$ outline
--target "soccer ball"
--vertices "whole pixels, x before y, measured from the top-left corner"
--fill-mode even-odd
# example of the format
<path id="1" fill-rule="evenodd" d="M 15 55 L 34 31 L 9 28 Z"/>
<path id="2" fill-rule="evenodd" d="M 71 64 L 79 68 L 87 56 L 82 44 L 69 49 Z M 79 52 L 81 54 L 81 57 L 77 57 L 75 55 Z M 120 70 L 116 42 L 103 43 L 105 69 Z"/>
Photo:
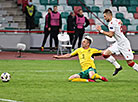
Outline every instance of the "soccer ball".
<path id="1" fill-rule="evenodd" d="M 1 79 L 3 82 L 7 82 L 10 81 L 11 76 L 10 75 L 10 74 L 6 72 L 1 74 Z"/>

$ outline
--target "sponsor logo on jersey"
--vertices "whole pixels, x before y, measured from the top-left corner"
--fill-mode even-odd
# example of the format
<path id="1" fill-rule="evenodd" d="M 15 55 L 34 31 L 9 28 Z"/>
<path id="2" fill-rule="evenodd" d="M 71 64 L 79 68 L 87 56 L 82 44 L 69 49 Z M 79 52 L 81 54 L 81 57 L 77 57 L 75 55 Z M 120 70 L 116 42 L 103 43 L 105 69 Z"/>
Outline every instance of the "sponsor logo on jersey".
<path id="1" fill-rule="evenodd" d="M 110 27 L 110 29 L 113 29 L 113 27 Z"/>

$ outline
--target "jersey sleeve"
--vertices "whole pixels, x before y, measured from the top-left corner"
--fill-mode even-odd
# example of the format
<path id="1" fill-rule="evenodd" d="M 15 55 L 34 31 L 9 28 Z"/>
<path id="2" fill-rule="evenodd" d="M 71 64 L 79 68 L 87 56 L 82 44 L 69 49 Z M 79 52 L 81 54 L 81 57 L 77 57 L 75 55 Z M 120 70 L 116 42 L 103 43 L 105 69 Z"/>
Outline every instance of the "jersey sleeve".
<path id="1" fill-rule="evenodd" d="M 93 54 L 97 54 L 102 52 L 102 50 L 100 50 L 93 48 L 92 50 Z"/>
<path id="2" fill-rule="evenodd" d="M 80 49 L 77 49 L 71 53 L 71 57 L 72 56 L 78 55 L 78 50 Z"/>
<path id="3" fill-rule="evenodd" d="M 93 49 L 93 53 L 92 56 L 94 59 L 94 56 L 100 56 L 102 51 L 103 50 Z"/>

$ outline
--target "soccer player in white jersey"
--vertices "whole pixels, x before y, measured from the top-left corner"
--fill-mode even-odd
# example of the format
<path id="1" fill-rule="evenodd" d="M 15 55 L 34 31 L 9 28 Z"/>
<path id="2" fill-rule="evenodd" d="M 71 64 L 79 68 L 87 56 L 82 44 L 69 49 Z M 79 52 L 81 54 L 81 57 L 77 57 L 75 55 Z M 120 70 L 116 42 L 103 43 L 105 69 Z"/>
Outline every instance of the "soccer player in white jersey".
<path id="1" fill-rule="evenodd" d="M 121 27 L 122 23 L 121 20 L 117 19 L 112 17 L 112 11 L 109 9 L 105 9 L 104 13 L 103 11 L 104 17 L 104 19 L 108 22 L 109 22 L 108 26 L 109 32 L 103 31 L 101 27 L 102 26 L 97 25 L 96 28 L 99 31 L 105 35 L 110 37 L 112 38 L 113 36 L 116 40 L 117 44 L 110 47 L 105 50 L 103 54 L 103 57 L 111 63 L 116 67 L 115 71 L 113 75 L 116 75 L 121 69 L 122 71 L 122 68 L 115 59 L 112 55 L 114 53 L 118 51 L 122 54 L 127 62 L 127 64 L 135 70 L 138 71 L 138 64 L 136 64 L 133 60 L 134 57 L 132 51 L 129 40 L 125 37 L 122 31 L 122 27 L 121 29 L 122 25 Z"/>

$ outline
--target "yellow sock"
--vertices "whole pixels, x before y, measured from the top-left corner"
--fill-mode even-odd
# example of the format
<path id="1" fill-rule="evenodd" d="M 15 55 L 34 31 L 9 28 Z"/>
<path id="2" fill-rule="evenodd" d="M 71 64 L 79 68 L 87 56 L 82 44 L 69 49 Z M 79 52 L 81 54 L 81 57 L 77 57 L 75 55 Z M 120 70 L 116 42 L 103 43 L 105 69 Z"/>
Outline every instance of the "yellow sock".
<path id="1" fill-rule="evenodd" d="M 88 82 L 88 80 L 86 79 L 79 78 L 75 78 L 70 81 L 75 82 Z"/>
<path id="2" fill-rule="evenodd" d="M 90 78 L 94 80 L 96 79 L 100 79 L 102 77 L 100 75 L 96 74 L 95 74 Z"/>

